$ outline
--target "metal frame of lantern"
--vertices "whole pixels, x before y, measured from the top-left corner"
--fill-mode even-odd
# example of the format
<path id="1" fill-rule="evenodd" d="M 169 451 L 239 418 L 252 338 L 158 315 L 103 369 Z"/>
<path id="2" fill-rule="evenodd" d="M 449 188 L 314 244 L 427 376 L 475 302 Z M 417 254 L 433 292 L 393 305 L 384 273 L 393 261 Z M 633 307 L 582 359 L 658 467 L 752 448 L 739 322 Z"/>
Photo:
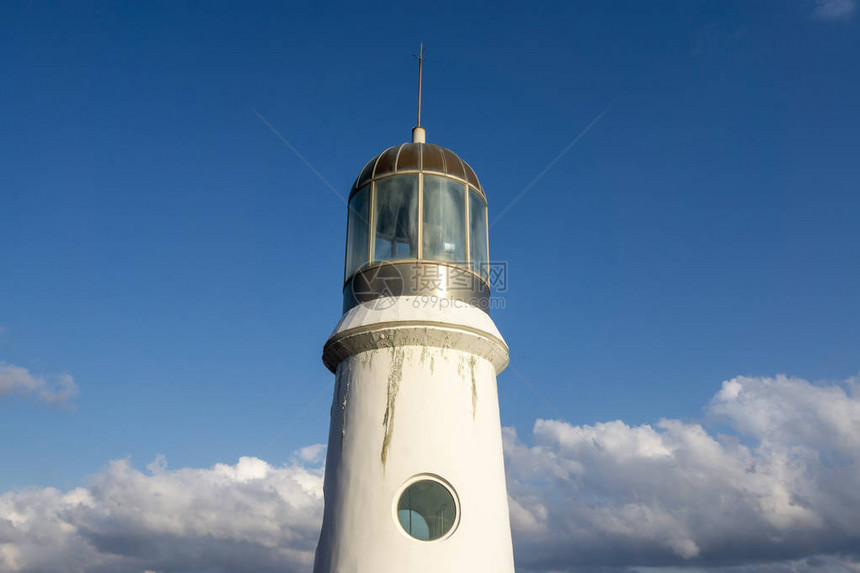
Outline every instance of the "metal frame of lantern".
<path id="1" fill-rule="evenodd" d="M 350 269 L 349 253 L 354 244 L 350 232 L 354 230 L 347 224 L 347 249 L 344 263 L 343 312 L 358 304 L 385 296 L 432 296 L 463 301 L 488 312 L 490 289 L 487 268 L 480 268 L 481 264 L 487 265 L 489 261 L 487 202 L 482 188 L 465 179 L 440 171 L 430 171 L 420 168 L 388 171 L 376 176 L 376 165 L 387 150 L 371 161 L 374 165 L 371 177 L 363 181 L 360 175 L 350 194 L 348 209 L 363 219 L 353 208 L 352 201 L 357 193 L 367 190 L 367 220 L 363 221 L 367 230 L 366 258 L 354 269 Z M 376 208 L 377 183 L 390 177 L 417 175 L 416 244 L 416 257 L 395 258 L 380 260 L 375 258 L 377 234 Z M 463 218 L 464 256 L 462 261 L 446 261 L 435 258 L 425 258 L 424 247 L 425 226 L 424 215 L 425 200 L 424 183 L 426 175 L 451 180 L 460 185 L 463 204 Z M 485 221 L 484 229 L 485 261 L 473 260 L 471 223 L 472 211 L 470 200 L 472 193 L 479 198 Z M 396 167 L 400 152 L 405 145 L 401 146 L 394 161 Z M 421 152 L 419 162 L 424 158 Z"/>

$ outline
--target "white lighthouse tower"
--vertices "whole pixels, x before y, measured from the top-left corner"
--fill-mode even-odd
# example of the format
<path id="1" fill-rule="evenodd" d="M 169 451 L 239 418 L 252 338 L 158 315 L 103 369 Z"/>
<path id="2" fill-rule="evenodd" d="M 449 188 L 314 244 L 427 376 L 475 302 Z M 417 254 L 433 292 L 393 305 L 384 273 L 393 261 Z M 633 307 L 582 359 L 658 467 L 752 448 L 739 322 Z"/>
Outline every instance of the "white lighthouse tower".
<path id="1" fill-rule="evenodd" d="M 343 316 L 323 349 L 323 362 L 336 376 L 325 476 L 325 510 L 313 573 L 513 573 L 514 567 L 503 459 L 496 376 L 508 364 L 508 348 L 488 313 L 490 301 L 486 196 L 473 170 L 453 152 L 426 142 L 420 125 L 413 130 L 413 141 L 389 148 L 367 163 L 355 182 L 349 198 Z"/>

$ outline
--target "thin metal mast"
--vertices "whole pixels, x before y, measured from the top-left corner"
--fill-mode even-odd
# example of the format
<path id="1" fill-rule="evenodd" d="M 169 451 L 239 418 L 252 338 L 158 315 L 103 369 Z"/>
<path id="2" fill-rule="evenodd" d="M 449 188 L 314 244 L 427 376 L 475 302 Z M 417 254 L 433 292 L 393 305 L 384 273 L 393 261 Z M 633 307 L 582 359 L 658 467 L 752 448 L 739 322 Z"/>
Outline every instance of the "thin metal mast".
<path id="1" fill-rule="evenodd" d="M 423 42 L 421 42 L 419 48 L 419 54 L 416 56 L 419 64 L 418 69 L 418 98 L 417 121 L 417 127 L 421 127 L 421 108 L 422 86 L 423 60 L 424 55 Z"/>

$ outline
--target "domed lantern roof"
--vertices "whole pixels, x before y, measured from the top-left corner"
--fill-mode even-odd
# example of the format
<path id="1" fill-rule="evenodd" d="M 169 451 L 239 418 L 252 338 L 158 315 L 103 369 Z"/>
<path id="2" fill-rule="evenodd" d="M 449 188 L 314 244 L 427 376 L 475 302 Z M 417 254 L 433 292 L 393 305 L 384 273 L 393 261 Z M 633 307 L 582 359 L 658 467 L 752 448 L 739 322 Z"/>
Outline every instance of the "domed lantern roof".
<path id="1" fill-rule="evenodd" d="M 437 145 L 420 142 L 412 142 L 390 147 L 369 161 L 363 169 L 353 185 L 351 195 L 359 188 L 368 183 L 372 179 L 399 173 L 422 171 L 444 174 L 449 177 L 462 180 L 470 185 L 484 196 L 484 192 L 473 169 L 455 153 L 450 150 Z"/>

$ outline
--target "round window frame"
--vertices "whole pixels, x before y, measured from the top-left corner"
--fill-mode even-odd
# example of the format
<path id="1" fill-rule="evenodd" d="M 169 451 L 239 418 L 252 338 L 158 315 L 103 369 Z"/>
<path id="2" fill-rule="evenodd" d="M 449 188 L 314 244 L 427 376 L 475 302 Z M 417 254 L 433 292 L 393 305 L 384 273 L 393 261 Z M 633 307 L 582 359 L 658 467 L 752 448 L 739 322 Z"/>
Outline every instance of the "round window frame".
<path id="1" fill-rule="evenodd" d="M 456 490 L 451 483 L 440 476 L 436 474 L 428 473 L 423 473 L 414 475 L 408 479 L 398 488 L 393 499 L 391 515 L 397 530 L 405 537 L 410 540 L 422 543 L 434 543 L 443 541 L 451 537 L 457 530 L 460 524 L 462 511 L 459 497 Z M 412 536 L 402 525 L 399 518 L 398 509 L 399 501 L 406 490 L 412 485 L 422 481 L 430 481 L 435 482 L 445 488 L 454 500 L 455 512 L 455 519 L 450 529 L 443 535 L 435 539 L 425 540 Z"/>

